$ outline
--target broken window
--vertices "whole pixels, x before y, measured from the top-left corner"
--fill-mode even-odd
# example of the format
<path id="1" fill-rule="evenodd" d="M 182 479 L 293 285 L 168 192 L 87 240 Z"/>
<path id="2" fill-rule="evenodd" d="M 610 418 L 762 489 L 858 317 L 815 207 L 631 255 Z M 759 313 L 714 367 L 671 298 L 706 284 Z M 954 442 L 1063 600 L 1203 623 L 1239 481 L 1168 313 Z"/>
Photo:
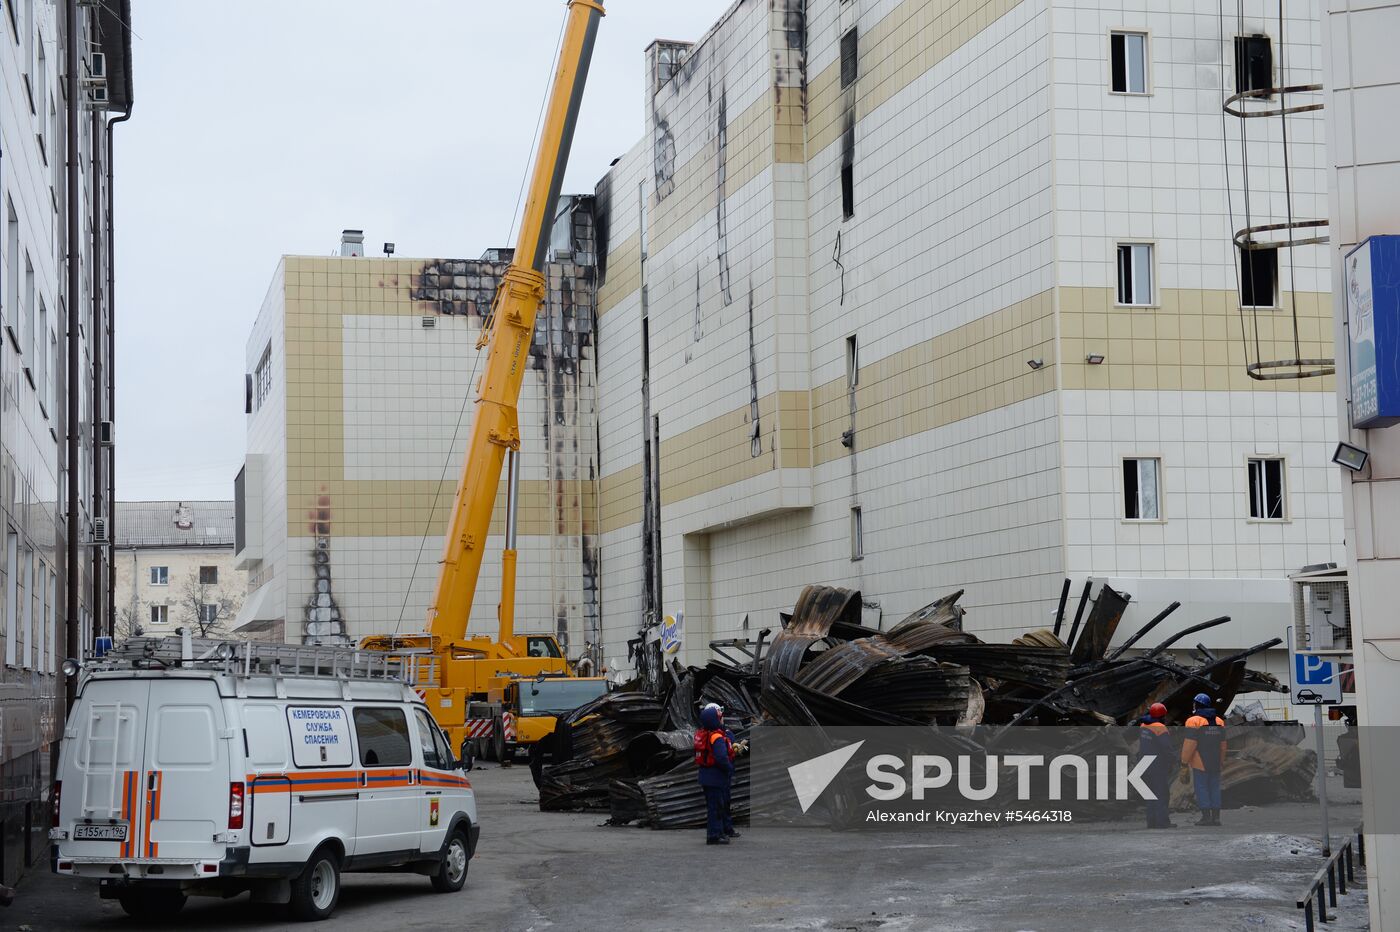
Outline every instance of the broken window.
<path id="1" fill-rule="evenodd" d="M 1121 305 L 1150 306 L 1153 302 L 1153 248 L 1151 244 L 1135 243 L 1126 243 L 1117 245 L 1117 270 L 1118 274 L 1117 303 Z"/>
<path id="2" fill-rule="evenodd" d="M 1250 458 L 1248 464 L 1250 518 L 1260 520 L 1283 520 L 1285 516 L 1284 460 L 1277 458 Z"/>
<path id="3" fill-rule="evenodd" d="M 847 386 L 851 391 L 857 387 L 859 379 L 859 364 L 857 335 L 851 335 L 846 338 L 846 357 Z"/>
<path id="4" fill-rule="evenodd" d="M 1264 249 L 1244 249 L 1240 251 L 1241 272 L 1240 277 L 1241 305 L 1245 307 L 1275 307 L 1277 303 L 1277 293 L 1276 289 L 1278 266 L 1278 250 L 1274 248 Z"/>
<path id="5" fill-rule="evenodd" d="M 1137 32 L 1115 32 L 1110 33 L 1111 61 L 1111 90 L 1116 93 L 1147 94 L 1147 34 Z"/>
<path id="6" fill-rule="evenodd" d="M 1267 35 L 1239 36 L 1235 37 L 1235 67 L 1236 89 L 1237 93 L 1271 89 L 1273 82 L 1273 67 L 1271 41 Z"/>
<path id="7" fill-rule="evenodd" d="M 840 38 L 840 85 L 843 89 L 851 85 L 857 79 L 858 63 L 858 36 L 856 27 L 852 27 Z"/>
<path id="8" fill-rule="evenodd" d="M 1160 495 L 1160 460 L 1156 458 L 1127 458 L 1123 460 L 1124 517 L 1129 520 L 1161 520 Z"/>
<path id="9" fill-rule="evenodd" d="M 854 214 L 854 195 L 853 166 L 849 164 L 844 164 L 841 169 L 841 187 L 843 219 L 851 219 Z"/>
<path id="10" fill-rule="evenodd" d="M 862 510 L 860 506 L 853 506 L 851 510 L 850 528 L 851 542 L 851 561 L 863 560 L 863 525 Z"/>

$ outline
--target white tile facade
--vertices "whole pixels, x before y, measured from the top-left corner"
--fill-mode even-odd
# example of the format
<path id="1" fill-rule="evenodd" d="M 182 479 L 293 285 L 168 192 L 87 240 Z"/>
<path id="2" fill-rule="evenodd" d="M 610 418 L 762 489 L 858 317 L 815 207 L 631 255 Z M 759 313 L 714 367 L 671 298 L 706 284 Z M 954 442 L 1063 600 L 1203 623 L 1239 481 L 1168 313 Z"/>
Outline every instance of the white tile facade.
<path id="1" fill-rule="evenodd" d="M 1082 2 L 966 3 L 926 10 L 908 0 L 816 0 L 805 4 L 805 77 L 799 158 L 784 147 L 787 5 L 738 3 L 687 54 L 679 75 L 647 96 L 647 134 L 599 185 L 599 206 L 611 220 L 599 323 L 603 602 L 607 657 L 621 658 L 642 617 L 644 545 L 641 532 L 642 314 L 650 320 L 651 410 L 661 419 L 664 611 L 686 611 L 688 661 L 703 660 L 705 641 L 771 627 L 809 581 L 855 586 L 887 624 L 945 591 L 964 587 L 973 629 L 1007 637 L 1046 622 L 1064 575 L 1108 577 L 1145 600 L 1128 623 L 1163 594 L 1151 579 L 1216 580 L 1193 596 L 1201 609 L 1235 603 L 1242 621 L 1220 637 L 1240 642 L 1286 617 L 1287 572 L 1340 556 L 1341 510 L 1330 454 L 1332 391 L 1296 391 L 1289 383 L 1210 390 L 1060 387 L 1079 358 L 1061 358 L 1060 290 L 1112 289 L 1116 242 L 1153 243 L 1157 291 L 1236 292 L 1232 230 L 1288 217 L 1279 121 L 1221 119 L 1222 85 L 1233 80 L 1233 31 L 1278 35 L 1277 4 L 1222 30 L 1215 4 Z M 1003 383 L 985 388 L 993 399 L 920 421 L 921 409 L 944 401 L 940 355 L 913 372 L 897 361 L 927 342 L 942 346 L 985 319 L 999 336 L 1003 310 L 1049 293 L 1057 306 L 1042 387 L 1014 397 L 1003 387 L 1026 372 L 1024 356 L 990 359 Z M 855 452 L 831 454 L 823 403 L 846 375 L 846 339 L 857 336 L 862 370 L 896 365 L 906 393 L 893 402 L 895 429 L 877 436 L 870 411 L 855 411 Z M 1290 119 L 1287 181 L 1294 217 L 1325 217 L 1325 154 L 1319 116 Z M 1321 80 L 1316 3 L 1286 0 L 1275 73 L 1292 85 Z M 1152 524 L 1123 522 L 1120 459 L 1132 454 L 1162 457 L 1166 521 Z M 1285 457 L 1288 515 L 1285 522 L 1249 521 L 1245 460 L 1255 454 Z M 1109 94 L 1109 32 L 1119 28 L 1149 34 L 1150 95 Z M 1325 247 L 1299 247 L 1283 265 L 1284 288 L 1311 295 L 1329 290 Z M 838 87 L 840 37 L 854 26 L 862 44 L 854 86 Z M 851 507 L 862 508 L 864 559 L 851 560 Z M 852 163 L 855 216 L 843 220 L 842 164 Z M 1189 602 L 1162 631 L 1205 618 Z M 742 462 L 754 419 L 759 411 L 755 466 Z M 1243 161 L 1249 157 L 1249 220 L 1245 220 Z M 721 143 L 719 99 L 728 123 Z"/>

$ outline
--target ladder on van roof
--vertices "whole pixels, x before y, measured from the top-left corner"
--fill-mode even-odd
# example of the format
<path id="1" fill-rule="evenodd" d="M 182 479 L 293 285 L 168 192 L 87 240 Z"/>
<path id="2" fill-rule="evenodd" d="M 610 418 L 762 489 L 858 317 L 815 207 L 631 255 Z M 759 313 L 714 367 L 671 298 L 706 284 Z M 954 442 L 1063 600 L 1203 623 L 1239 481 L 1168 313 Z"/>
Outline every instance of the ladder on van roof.
<path id="1" fill-rule="evenodd" d="M 91 656 L 85 665 L 88 670 L 153 669 L 199 669 L 239 676 L 271 676 L 349 680 L 395 680 L 411 685 L 433 684 L 437 682 L 437 657 L 431 653 L 414 651 L 387 652 L 341 647 L 169 636 L 142 636 L 132 638 L 112 648 L 100 657 Z"/>

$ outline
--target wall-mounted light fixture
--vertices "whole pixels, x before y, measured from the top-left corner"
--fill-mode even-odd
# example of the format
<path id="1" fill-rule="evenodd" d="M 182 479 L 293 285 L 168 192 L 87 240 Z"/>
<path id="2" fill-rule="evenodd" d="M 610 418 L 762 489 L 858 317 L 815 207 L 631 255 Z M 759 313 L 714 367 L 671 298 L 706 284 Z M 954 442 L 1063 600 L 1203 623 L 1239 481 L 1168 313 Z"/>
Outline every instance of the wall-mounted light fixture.
<path id="1" fill-rule="evenodd" d="M 1339 442 L 1332 458 L 1333 462 L 1348 469 L 1353 472 L 1358 472 L 1365 468 L 1369 455 L 1368 451 L 1344 442 Z"/>
<path id="2" fill-rule="evenodd" d="M 1033 370 L 1040 370 L 1044 365 L 1043 358 L 1035 358 L 1027 360 L 1027 365 Z"/>
<path id="3" fill-rule="evenodd" d="M 383 253 L 386 257 L 391 256 L 395 253 L 395 244 L 391 242 L 385 242 L 383 245 Z"/>
<path id="4" fill-rule="evenodd" d="M 1101 365 L 1105 360 L 1105 356 L 1100 353 L 1091 353 L 1086 355 L 1085 362 L 1090 365 Z"/>

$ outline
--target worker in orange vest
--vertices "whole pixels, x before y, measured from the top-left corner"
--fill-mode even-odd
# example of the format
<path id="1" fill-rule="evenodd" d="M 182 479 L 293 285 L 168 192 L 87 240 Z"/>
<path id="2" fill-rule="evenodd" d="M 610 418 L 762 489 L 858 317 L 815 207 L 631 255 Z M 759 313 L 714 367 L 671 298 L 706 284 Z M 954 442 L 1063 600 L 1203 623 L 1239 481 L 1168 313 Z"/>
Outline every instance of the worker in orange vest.
<path id="1" fill-rule="evenodd" d="M 1183 743 L 1181 755 L 1182 763 L 1191 769 L 1197 803 L 1203 815 L 1196 824 L 1203 826 L 1220 826 L 1221 774 L 1226 749 L 1224 720 L 1216 713 L 1209 695 L 1201 692 L 1193 698 L 1194 713 L 1185 723 L 1190 735 Z"/>
<path id="2" fill-rule="evenodd" d="M 1154 758 L 1145 773 L 1146 785 L 1156 798 L 1146 802 L 1147 829 L 1160 829 L 1177 827 L 1170 820 L 1169 800 L 1173 766 L 1174 747 L 1166 726 L 1167 710 L 1164 704 L 1159 702 L 1152 704 L 1140 724 L 1139 752 L 1143 758 Z"/>

